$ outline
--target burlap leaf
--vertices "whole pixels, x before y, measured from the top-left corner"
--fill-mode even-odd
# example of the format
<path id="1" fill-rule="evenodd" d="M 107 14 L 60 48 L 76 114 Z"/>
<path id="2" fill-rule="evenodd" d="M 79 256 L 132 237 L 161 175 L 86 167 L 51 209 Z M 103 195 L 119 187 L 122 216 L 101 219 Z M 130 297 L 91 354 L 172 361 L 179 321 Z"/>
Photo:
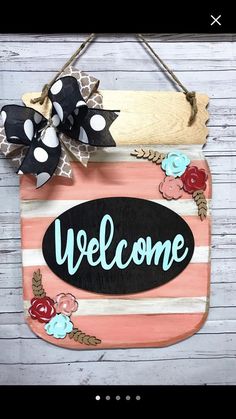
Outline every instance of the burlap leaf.
<path id="1" fill-rule="evenodd" d="M 197 190 L 192 194 L 193 198 L 197 205 L 198 209 L 198 214 L 202 222 L 207 216 L 207 201 L 205 197 L 204 192 L 203 190 Z"/>
<path id="2" fill-rule="evenodd" d="M 39 269 L 33 273 L 32 282 L 32 287 L 33 293 L 36 298 L 44 298 L 46 295 L 46 293 L 43 287 L 42 282 L 42 275 L 40 271 L 40 269 Z"/>
<path id="3" fill-rule="evenodd" d="M 75 341 L 80 343 L 83 344 L 95 346 L 101 343 L 101 340 L 93 336 L 88 335 L 77 328 L 74 328 L 70 334 L 69 333 L 69 338 L 72 339 L 76 340 Z"/>
<path id="4" fill-rule="evenodd" d="M 141 149 L 135 149 L 131 154 L 131 156 L 134 156 L 139 159 L 147 159 L 152 162 L 157 164 L 161 164 L 166 155 L 157 151 L 152 150 L 148 150 L 140 148 Z"/>

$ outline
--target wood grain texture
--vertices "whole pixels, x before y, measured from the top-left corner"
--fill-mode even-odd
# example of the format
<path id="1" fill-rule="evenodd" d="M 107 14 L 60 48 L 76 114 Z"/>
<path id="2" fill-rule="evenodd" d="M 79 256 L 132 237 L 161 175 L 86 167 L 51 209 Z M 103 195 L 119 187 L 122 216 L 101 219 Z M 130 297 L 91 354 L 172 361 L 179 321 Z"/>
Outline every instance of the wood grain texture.
<path id="1" fill-rule="evenodd" d="M 129 71 L 150 71 L 159 72 L 163 71 L 161 67 L 144 47 L 141 42 L 126 41 L 118 42 L 102 42 L 102 49 L 99 36 L 97 41 L 93 42 L 87 47 L 86 52 L 82 53 L 78 61 L 79 67 L 89 72 L 90 71 Z M 189 42 L 187 50 L 185 42 L 169 42 L 167 49 L 165 43 L 151 41 L 150 45 L 167 63 L 174 71 L 185 71 L 197 68 L 198 72 L 202 70 L 229 70 L 236 67 L 236 60 L 234 44 L 221 42 L 213 43 L 199 43 Z M 59 42 L 55 40 L 47 44 L 36 39 L 35 38 L 33 50 L 31 42 L 17 42 L 5 44 L 1 41 L 0 50 L 2 65 L 2 69 L 6 71 L 15 71 L 16 64 L 20 71 L 56 71 L 63 65 L 66 60 L 78 47 L 79 39 L 73 42 Z M 220 52 L 222 59 L 218 58 Z M 132 42 L 132 48 L 129 47 Z"/>
<path id="2" fill-rule="evenodd" d="M 209 110 L 210 118 L 208 122 L 209 136 L 203 151 L 210 165 L 213 181 L 212 224 L 212 271 L 210 309 L 208 319 L 204 326 L 195 336 L 171 347 L 155 349 L 100 350 L 79 352 L 56 347 L 37 338 L 24 323 L 22 300 L 19 213 L 19 178 L 12 170 L 10 162 L 0 157 L 0 299 L 0 384 L 183 384 L 236 384 L 235 356 L 236 308 L 236 218 L 235 214 L 236 204 L 236 170 L 236 107 L 235 34 L 149 34 L 148 38 L 155 49 L 177 73 L 189 89 L 206 93 L 210 98 Z M 21 103 L 20 97 L 24 92 L 40 90 L 78 43 L 86 38 L 86 34 L 62 34 L 38 35 L 0 34 L 1 58 L 0 85 L 0 105 L 8 103 Z M 170 83 L 131 34 L 110 36 L 101 34 L 76 64 L 80 67 L 101 78 L 101 89 L 154 90 L 174 90 Z M 40 53 L 37 58 L 36 45 Z"/>
<path id="3" fill-rule="evenodd" d="M 206 107 L 208 103 L 208 99 L 207 95 L 199 94 L 196 95 L 198 111 L 195 123 L 188 127 L 188 122 L 191 111 L 191 107 L 183 93 L 161 92 L 111 91 L 102 90 L 104 109 L 120 109 L 120 115 L 113 124 L 110 129 L 112 135 L 118 145 L 127 144 L 205 144 L 208 131 L 205 125 L 208 118 L 208 114 Z"/>
<path id="4" fill-rule="evenodd" d="M 127 298 L 128 283 L 130 287 L 130 292 L 147 291 L 150 278 L 157 275 L 145 269 L 146 277 L 143 288 L 137 289 L 130 284 L 136 284 L 138 274 L 132 277 L 132 271 L 126 270 L 127 280 L 127 289 L 117 298 L 112 297 L 104 299 L 102 295 L 98 295 L 96 299 L 92 298 L 89 291 L 87 296 L 82 293 L 81 287 L 85 290 L 116 294 L 115 284 L 119 285 L 120 273 L 114 272 L 112 284 L 109 288 L 103 288 L 106 281 L 104 272 L 97 269 L 98 279 L 103 278 L 99 288 L 99 281 L 88 283 L 89 272 L 81 272 L 80 278 L 74 278 L 80 288 L 68 287 L 61 289 L 62 281 L 56 277 L 52 278 L 48 270 L 44 271 L 44 279 L 43 283 L 48 296 L 53 296 L 55 292 L 51 287 L 53 281 L 57 288 L 55 293 L 70 292 L 80 301 L 78 314 L 73 317 L 74 326 L 92 335 L 98 336 L 101 341 L 100 348 L 148 347 L 169 345 L 186 338 L 194 333 L 201 327 L 207 316 L 210 275 L 210 266 L 203 270 L 201 265 L 209 263 L 209 246 L 210 242 L 209 231 L 210 222 L 205 226 L 206 234 L 201 236 L 201 244 L 198 240 L 198 230 L 195 239 L 195 247 L 193 256 L 190 263 L 194 275 L 188 272 L 189 286 L 177 288 L 176 279 L 173 283 L 176 288 L 169 297 L 169 284 L 162 285 L 164 295 L 157 299 L 158 290 L 151 294 L 141 296 L 140 292 Z M 50 186 L 50 190 L 36 191 L 31 179 L 22 175 L 20 193 L 24 204 L 30 207 L 33 199 L 38 204 L 39 212 L 37 219 L 28 216 L 26 223 L 23 217 L 22 232 L 22 256 L 24 284 L 24 294 L 25 308 L 29 307 L 29 301 L 32 297 L 32 289 L 28 274 L 39 267 L 41 271 L 46 259 L 53 271 L 53 268 L 46 255 L 50 247 L 44 247 L 44 259 L 42 255 L 41 245 L 42 237 L 37 233 L 43 231 L 45 226 L 45 215 L 44 204 L 49 196 L 56 200 L 59 209 L 61 201 L 65 207 L 65 200 L 73 198 L 88 198 L 88 190 L 91 198 L 113 196 L 127 196 L 132 200 L 131 196 L 149 199 L 158 197 L 156 184 L 162 179 L 163 174 L 160 168 L 150 162 L 124 161 L 116 162 L 114 158 L 113 163 L 105 162 L 98 163 L 92 162 L 83 174 L 78 163 L 73 163 L 74 188 L 63 187 L 58 180 Z M 77 342 L 67 339 L 54 341 L 54 337 L 48 337 L 42 325 L 28 318 L 28 322 L 33 331 L 45 340 L 70 349 L 78 349 Z M 203 281 L 203 286 L 194 297 L 191 285 L 193 280 L 193 276 L 201 277 Z M 119 203 L 110 198 L 115 205 L 109 207 L 109 213 L 118 223 Z M 133 206 L 133 215 L 137 210 L 141 218 L 136 220 L 138 225 L 142 225 L 145 208 L 140 208 L 141 201 Z M 208 171 L 207 164 L 200 152 L 196 150 L 199 155 L 199 160 L 192 160 L 192 164 L 203 167 Z M 81 209 L 87 205 L 87 218 L 92 220 L 89 208 L 90 203 L 82 203 Z M 211 199 L 211 180 L 206 191 L 206 196 Z M 85 284 L 80 286 L 77 281 L 82 280 L 84 274 L 88 276 Z M 82 219 L 78 209 L 74 215 L 75 219 Z M 58 276 L 66 280 L 66 273 L 61 274 L 57 271 Z M 191 198 L 191 195 L 183 196 L 186 200 Z M 153 240 L 160 238 L 153 233 Z M 197 217 L 197 208 L 195 204 L 195 217 Z M 154 227 L 146 225 L 148 231 Z M 50 243 L 51 238 L 47 237 L 46 242 Z M 150 212 L 144 217 L 152 217 Z M 154 211 L 155 203 L 150 204 Z M 90 229 L 88 220 L 85 225 Z M 95 272 L 91 279 L 95 281 Z M 178 224 L 178 219 L 171 228 Z M 93 232 L 95 219 L 93 216 Z M 135 327 L 138 323 L 140 330 Z M 126 280 L 123 273 L 122 280 Z M 168 221 L 171 225 L 171 216 Z M 108 209 L 104 207 L 105 214 Z M 143 186 L 140 179 L 144 180 Z M 158 230 L 158 218 L 156 224 Z M 68 282 L 73 285 L 69 278 Z M 84 345 L 79 347 L 85 349 Z M 114 154 L 119 155 L 119 151 Z"/>
<path id="5" fill-rule="evenodd" d="M 120 71 L 113 70 L 105 71 L 93 71 L 91 66 L 90 68 L 82 69 L 93 75 L 101 81 L 100 88 L 104 90 L 120 90 L 161 91 L 176 91 L 175 86 L 163 72 L 159 71 L 133 71 L 127 71 L 127 69 Z M 178 71 L 177 76 L 182 80 L 189 90 L 194 90 L 200 93 L 207 94 L 211 98 L 227 98 L 231 99 L 236 97 L 236 71 L 230 69 L 225 71 L 215 70 L 203 70 L 196 73 L 192 67 L 190 71 Z M 1 88 L 0 99 L 9 100 L 16 100 L 21 103 L 21 96 L 25 93 L 39 91 L 55 74 L 55 72 L 46 70 L 37 72 L 37 78 L 34 71 L 27 71 L 23 72 L 18 70 L 12 71 L 3 71 L 1 74 Z M 80 69 L 79 63 L 76 67 Z"/>
<path id="6" fill-rule="evenodd" d="M 191 107 L 183 93 L 161 92 L 125 91 L 117 91 L 101 90 L 104 109 L 119 110 L 119 116 L 111 126 L 110 131 L 117 145 L 138 144 L 205 144 L 208 130 L 205 125 L 209 116 L 206 108 L 209 101 L 208 95 L 198 94 L 196 96 L 198 111 L 196 119 L 193 125 L 188 127 L 188 123 L 191 111 Z M 22 100 L 25 105 L 33 108 L 42 114 L 48 119 L 50 115 L 52 106 L 50 100 L 46 100 L 41 106 L 39 103 L 31 104 L 31 99 L 40 96 L 40 92 L 22 94 Z"/>

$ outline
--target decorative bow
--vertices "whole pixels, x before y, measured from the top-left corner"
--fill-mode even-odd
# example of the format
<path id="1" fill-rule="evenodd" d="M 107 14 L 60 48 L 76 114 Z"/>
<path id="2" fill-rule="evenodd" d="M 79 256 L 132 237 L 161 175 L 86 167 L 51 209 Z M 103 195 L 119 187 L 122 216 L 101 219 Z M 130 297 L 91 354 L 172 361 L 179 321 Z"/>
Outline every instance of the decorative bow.
<path id="1" fill-rule="evenodd" d="M 113 111 L 96 108 L 89 108 L 85 101 L 81 91 L 82 91 L 76 78 L 70 75 L 65 75 L 57 80 L 52 86 L 49 91 L 48 96 L 52 104 L 52 110 L 51 115 L 48 120 L 40 113 L 31 107 L 16 105 L 7 105 L 2 107 L 1 115 L 4 122 L 4 126 L 7 142 L 11 145 L 25 147 L 26 151 L 17 173 L 32 173 L 37 175 L 37 188 L 41 187 L 50 179 L 57 169 L 62 152 L 64 153 L 66 148 L 76 147 L 81 143 L 92 146 L 99 147 L 106 147 L 115 146 L 116 144 L 109 130 L 110 126 L 117 117 L 117 111 Z M 18 147 L 12 150 L 14 153 Z"/>

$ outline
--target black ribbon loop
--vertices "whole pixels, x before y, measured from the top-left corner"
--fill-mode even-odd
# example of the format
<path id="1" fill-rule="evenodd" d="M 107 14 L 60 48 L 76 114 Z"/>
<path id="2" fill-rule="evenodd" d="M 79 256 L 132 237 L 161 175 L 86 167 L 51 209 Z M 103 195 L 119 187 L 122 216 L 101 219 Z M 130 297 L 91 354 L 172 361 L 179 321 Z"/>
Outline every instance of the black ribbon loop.
<path id="1" fill-rule="evenodd" d="M 117 117 L 118 111 L 113 111 L 93 108 L 89 108 L 83 98 L 80 91 L 79 85 L 75 77 L 70 76 L 66 76 L 59 79 L 54 83 L 49 91 L 48 96 L 52 103 L 52 113 L 49 120 L 33 109 L 25 106 L 15 105 L 7 105 L 2 108 L 1 113 L 8 142 L 28 146 L 28 151 L 21 165 L 18 169 L 18 173 L 34 173 L 37 177 L 37 188 L 41 187 L 50 179 L 57 168 L 61 153 L 61 147 L 59 134 L 62 133 L 73 139 L 86 144 L 99 147 L 106 147 L 117 146 L 109 130 L 111 125 Z"/>

